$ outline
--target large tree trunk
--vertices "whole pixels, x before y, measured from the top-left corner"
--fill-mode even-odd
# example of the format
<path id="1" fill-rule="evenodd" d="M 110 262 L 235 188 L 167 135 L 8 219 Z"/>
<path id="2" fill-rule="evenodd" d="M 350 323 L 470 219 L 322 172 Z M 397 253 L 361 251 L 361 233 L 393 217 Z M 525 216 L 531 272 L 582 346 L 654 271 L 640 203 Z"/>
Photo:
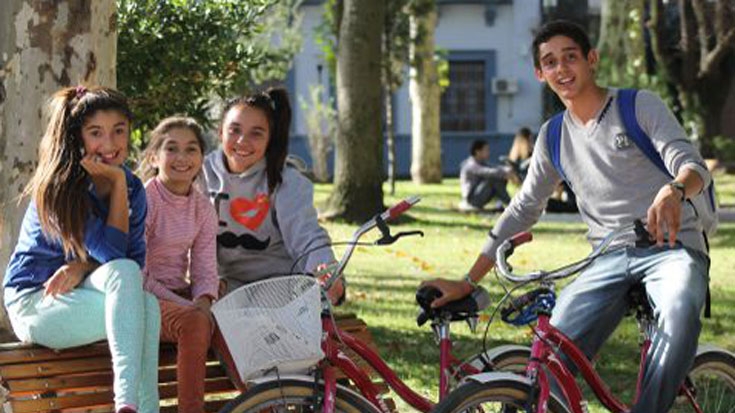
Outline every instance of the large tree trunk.
<path id="1" fill-rule="evenodd" d="M 0 274 L 4 274 L 10 255 L 14 249 L 27 200 L 20 206 L 17 201 L 36 165 L 38 143 L 45 127 L 44 104 L 51 94 L 61 87 L 79 83 L 114 86 L 116 54 L 115 0 L 72 0 L 62 1 L 3 0 L 0 4 L 0 232 Z M 3 310 L 0 323 L 8 331 L 7 318 Z"/>
<path id="2" fill-rule="evenodd" d="M 425 3 L 415 9 L 420 9 L 419 13 L 412 14 L 410 23 L 411 33 L 411 61 L 409 89 L 412 105 L 412 154 L 411 175 L 414 182 L 419 183 L 440 183 L 442 178 L 440 118 L 439 116 L 441 92 L 436 61 L 434 57 L 435 53 L 434 33 L 437 22 L 437 12 L 436 5 L 433 0 L 420 0 Z"/>
<path id="3" fill-rule="evenodd" d="M 383 172 L 382 152 L 383 140 L 380 120 L 382 116 L 381 107 L 381 37 L 384 20 L 384 2 L 372 0 L 344 0 L 339 29 L 337 59 L 337 80 L 338 132 L 336 143 L 336 158 L 334 188 L 329 201 L 328 217 L 340 217 L 353 222 L 364 221 L 383 208 L 383 194 L 382 190 Z"/>

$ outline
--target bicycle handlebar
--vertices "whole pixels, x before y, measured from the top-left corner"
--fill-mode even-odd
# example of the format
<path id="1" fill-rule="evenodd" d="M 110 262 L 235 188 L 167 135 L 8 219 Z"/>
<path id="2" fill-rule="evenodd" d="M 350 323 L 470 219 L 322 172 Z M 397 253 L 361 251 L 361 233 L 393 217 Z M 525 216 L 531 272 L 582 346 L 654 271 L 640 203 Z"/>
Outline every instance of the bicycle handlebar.
<path id="1" fill-rule="evenodd" d="M 575 274 L 587 267 L 593 261 L 598 257 L 606 252 L 612 241 L 618 238 L 622 235 L 630 233 L 635 227 L 633 223 L 619 228 L 609 233 L 588 256 L 578 261 L 548 272 L 541 270 L 522 275 L 515 275 L 507 261 L 508 258 L 513 254 L 515 247 L 531 241 L 533 236 L 528 232 L 522 232 L 504 241 L 496 251 L 496 265 L 499 273 L 508 280 L 517 283 L 522 283 L 540 280 L 552 280 L 565 278 Z"/>
<path id="2" fill-rule="evenodd" d="M 418 196 L 410 196 L 372 218 L 365 223 L 355 231 L 347 248 L 339 261 L 325 270 L 325 272 L 331 272 L 333 274 L 323 286 L 324 290 L 328 291 L 334 283 L 342 277 L 344 269 L 351 257 L 357 245 L 360 238 L 365 234 L 377 226 L 382 227 L 381 231 L 387 230 L 386 222 L 394 220 L 411 208 L 422 199 Z M 402 235 L 408 235 L 419 234 L 423 236 L 422 232 L 418 231 L 404 234 L 400 233 L 385 240 L 385 232 L 381 245 L 386 245 L 394 242 Z"/>

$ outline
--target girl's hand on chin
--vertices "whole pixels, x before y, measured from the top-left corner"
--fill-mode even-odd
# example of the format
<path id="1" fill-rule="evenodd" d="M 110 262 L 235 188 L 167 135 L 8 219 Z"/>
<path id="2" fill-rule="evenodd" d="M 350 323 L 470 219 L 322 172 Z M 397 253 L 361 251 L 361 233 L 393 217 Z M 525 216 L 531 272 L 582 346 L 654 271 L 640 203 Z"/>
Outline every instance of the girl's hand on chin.
<path id="1" fill-rule="evenodd" d="M 118 166 L 111 165 L 104 163 L 98 155 L 88 154 L 81 160 L 81 165 L 91 177 L 102 178 L 114 182 L 125 179 L 125 175 L 123 169 Z"/>

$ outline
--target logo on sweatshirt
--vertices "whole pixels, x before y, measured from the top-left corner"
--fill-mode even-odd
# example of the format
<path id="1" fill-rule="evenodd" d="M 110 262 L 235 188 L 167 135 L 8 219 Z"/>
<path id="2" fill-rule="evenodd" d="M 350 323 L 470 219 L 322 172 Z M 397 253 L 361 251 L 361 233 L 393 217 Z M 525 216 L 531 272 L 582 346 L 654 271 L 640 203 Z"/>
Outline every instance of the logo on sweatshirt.
<path id="1" fill-rule="evenodd" d="M 243 197 L 237 197 L 230 202 L 230 215 L 234 221 L 255 232 L 260 227 L 267 216 L 269 211 L 269 197 L 265 194 L 261 193 L 256 196 L 255 199 L 251 199 Z"/>
<path id="2" fill-rule="evenodd" d="M 624 133 L 619 133 L 614 137 L 614 142 L 616 149 L 621 150 L 627 149 L 631 146 L 631 142 L 628 136 Z"/>

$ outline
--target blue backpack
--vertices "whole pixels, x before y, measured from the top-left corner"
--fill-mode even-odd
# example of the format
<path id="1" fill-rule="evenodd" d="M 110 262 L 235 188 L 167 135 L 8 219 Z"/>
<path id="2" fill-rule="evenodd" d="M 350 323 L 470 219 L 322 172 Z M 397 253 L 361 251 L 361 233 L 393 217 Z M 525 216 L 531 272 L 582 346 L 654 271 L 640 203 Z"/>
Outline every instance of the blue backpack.
<path id="1" fill-rule="evenodd" d="M 626 133 L 650 161 L 663 173 L 671 179 L 675 179 L 667 169 L 659 153 L 655 148 L 649 136 L 642 130 L 636 118 L 635 103 L 638 90 L 632 89 L 619 89 L 617 97 L 618 107 Z M 718 224 L 717 203 L 714 182 L 714 181 L 701 193 L 688 201 L 694 208 L 702 223 L 705 239 L 715 234 Z M 568 183 L 560 161 L 561 143 L 561 131 L 564 112 L 559 112 L 549 122 L 546 136 L 549 153 L 552 162 L 559 175 Z"/>
<path id="2" fill-rule="evenodd" d="M 650 161 L 663 173 L 671 179 L 674 179 L 666 167 L 659 153 L 653 145 L 650 138 L 642 129 L 638 123 L 636 116 L 635 105 L 638 89 L 619 89 L 617 97 L 618 107 L 626 133 Z M 713 180 L 708 187 L 698 195 L 687 201 L 692 205 L 696 213 L 701 220 L 703 228 L 703 234 L 707 250 L 709 250 L 708 237 L 715 234 L 718 224 L 718 206 Z M 548 124 L 546 137 L 550 158 L 556 170 L 563 180 L 569 183 L 565 175 L 560 161 L 561 143 L 561 133 L 564 111 L 553 116 Z M 705 318 L 709 318 L 711 314 L 711 294 L 708 286 L 704 314 Z"/>

